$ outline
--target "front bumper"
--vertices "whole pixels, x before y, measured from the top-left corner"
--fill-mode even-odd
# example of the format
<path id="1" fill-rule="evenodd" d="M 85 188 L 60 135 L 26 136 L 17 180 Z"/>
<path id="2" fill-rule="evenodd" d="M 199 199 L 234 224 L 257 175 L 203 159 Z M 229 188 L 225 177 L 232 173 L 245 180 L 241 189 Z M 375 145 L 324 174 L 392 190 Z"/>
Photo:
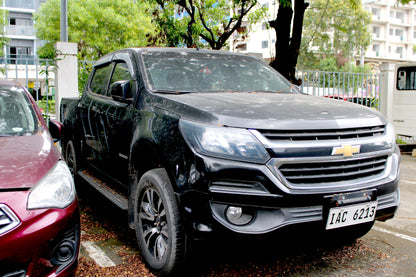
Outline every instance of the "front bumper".
<path id="1" fill-rule="evenodd" d="M 80 238 L 80 226 L 78 202 L 76 200 L 69 206 L 64 209 L 50 209 L 26 210 L 27 191 L 19 191 L 15 192 L 0 192 L 0 203 L 4 204 L 5 217 L 13 218 L 13 214 L 18 220 L 14 227 L 0 234 L 0 275 L 23 276 L 73 276 L 77 267 Z"/>
<path id="2" fill-rule="evenodd" d="M 277 171 L 271 171 L 270 162 L 266 165 L 258 165 L 200 156 L 200 165 L 197 161 L 193 167 L 192 176 L 199 176 L 199 180 L 194 180 L 193 189 L 180 195 L 180 201 L 184 215 L 186 226 L 198 234 L 220 231 L 229 231 L 242 234 L 264 234 L 291 225 L 313 222 L 324 228 L 329 209 L 335 205 L 332 201 L 334 195 L 346 195 L 356 192 L 371 193 L 372 201 L 378 201 L 376 220 L 384 220 L 393 217 L 400 201 L 399 184 L 399 154 L 393 152 L 388 159 L 386 169 L 376 177 L 357 181 L 340 182 L 341 185 L 332 184 L 327 187 L 314 186 L 309 189 L 305 187 L 291 187 Z M 240 225 L 233 224 L 227 219 L 226 212 L 229 206 L 240 207 L 248 212 L 253 218 L 248 224 Z M 358 198 L 351 199 L 349 204 L 368 201 Z"/>

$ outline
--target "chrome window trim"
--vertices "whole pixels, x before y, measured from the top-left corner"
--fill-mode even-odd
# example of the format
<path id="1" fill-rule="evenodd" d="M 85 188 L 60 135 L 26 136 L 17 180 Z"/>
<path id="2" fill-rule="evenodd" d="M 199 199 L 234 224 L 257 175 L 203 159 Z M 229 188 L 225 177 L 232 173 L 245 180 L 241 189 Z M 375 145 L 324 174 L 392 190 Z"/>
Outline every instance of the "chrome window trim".
<path id="1" fill-rule="evenodd" d="M 2 235 L 7 232 L 13 229 L 20 224 L 20 220 L 19 219 L 15 214 L 8 206 L 4 204 L 0 204 L 0 209 L 11 221 L 10 223 L 2 228 L 0 228 L 0 235 Z"/>

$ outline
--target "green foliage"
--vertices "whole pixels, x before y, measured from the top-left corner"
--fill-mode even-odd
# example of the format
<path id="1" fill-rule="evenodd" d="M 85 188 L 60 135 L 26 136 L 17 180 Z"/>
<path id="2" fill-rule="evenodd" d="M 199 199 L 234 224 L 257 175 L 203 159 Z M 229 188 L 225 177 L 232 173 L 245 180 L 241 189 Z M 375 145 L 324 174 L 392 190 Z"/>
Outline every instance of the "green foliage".
<path id="1" fill-rule="evenodd" d="M 46 99 L 44 100 L 38 100 L 38 102 L 37 103 L 39 108 L 45 113 L 46 111 L 53 112 L 51 113 L 55 112 L 55 100 L 50 99 L 46 100 Z"/>
<path id="2" fill-rule="evenodd" d="M 92 70 L 93 66 L 93 62 L 83 61 L 82 60 L 79 64 L 78 71 L 78 90 L 79 94 L 82 94 L 84 88 L 87 81 L 88 77 Z"/>
<path id="3" fill-rule="evenodd" d="M 6 44 L 7 46 L 7 44 L 9 40 L 6 36 L 5 38 L 5 26 L 8 26 L 8 11 L 4 10 L 5 9 L 0 9 L 0 55 L 2 55 L 4 54 L 3 49 Z M 3 5 L 3 1 L 1 0 L 0 1 L 0 7 L 4 6 Z"/>
<path id="4" fill-rule="evenodd" d="M 243 19 L 247 20 L 251 23 L 258 22 L 262 16 L 264 11 L 262 7 L 255 9 L 258 0 L 155 0 L 147 0 L 154 8 L 152 13 L 155 21 L 158 26 L 159 33 L 157 37 L 159 42 L 174 47 L 181 46 L 220 49 L 226 45 L 227 41 L 235 31 L 244 32 L 248 30 L 242 30 L 241 25 Z"/>
<path id="5" fill-rule="evenodd" d="M 149 5 L 142 1 L 120 0 L 116 1 L 110 0 L 72 0 L 68 2 L 68 41 L 78 43 L 78 59 L 85 59 L 94 60 L 112 51 L 123 48 L 148 45 L 148 41 L 155 31 L 155 27 L 151 22 L 151 15 L 148 13 Z M 53 58 L 51 49 L 54 43 L 60 40 L 60 0 L 49 0 L 42 4 L 39 10 L 34 16 L 36 33 L 38 38 L 47 42 L 45 46 L 39 50 L 43 58 Z"/>
<path id="6" fill-rule="evenodd" d="M 361 1 L 355 0 L 311 0 L 309 8 L 305 12 L 303 36 L 298 65 L 299 68 L 310 69 L 319 67 L 319 62 L 326 57 L 335 57 L 338 67 L 348 63 L 364 49 L 368 47 L 370 43 L 371 37 L 369 26 L 371 19 L 370 15 L 362 7 Z"/>

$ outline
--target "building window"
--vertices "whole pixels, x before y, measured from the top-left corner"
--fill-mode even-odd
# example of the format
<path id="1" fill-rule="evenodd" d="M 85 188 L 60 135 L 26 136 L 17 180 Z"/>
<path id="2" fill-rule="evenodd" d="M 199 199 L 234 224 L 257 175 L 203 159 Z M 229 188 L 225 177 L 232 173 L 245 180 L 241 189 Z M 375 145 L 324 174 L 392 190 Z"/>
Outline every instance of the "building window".
<path id="1" fill-rule="evenodd" d="M 268 41 L 266 40 L 267 41 L 262 41 L 262 47 L 263 49 L 268 48 Z"/>
<path id="2" fill-rule="evenodd" d="M 403 47 L 397 47 L 395 53 L 400 55 L 400 58 L 403 58 Z"/>
<path id="3" fill-rule="evenodd" d="M 380 36 L 380 27 L 378 26 L 373 26 L 372 34 L 373 33 L 378 39 Z"/>
<path id="4" fill-rule="evenodd" d="M 372 7 L 371 10 L 372 14 L 378 19 L 380 19 L 380 9 L 378 8 Z"/>
<path id="5" fill-rule="evenodd" d="M 389 30 L 389 35 L 392 36 L 394 35 L 394 30 L 395 29 L 391 28 Z"/>
<path id="6" fill-rule="evenodd" d="M 403 24 L 404 21 L 404 13 L 402 12 L 397 11 L 396 14 L 396 19 L 400 20 Z"/>
<path id="7" fill-rule="evenodd" d="M 247 49 L 247 44 L 245 43 L 241 44 L 239 44 L 236 46 L 236 50 L 237 49 L 240 51 L 246 51 Z"/>
<path id="8" fill-rule="evenodd" d="M 16 25 L 16 19 L 14 18 L 10 18 L 9 21 L 10 25 Z"/>
<path id="9" fill-rule="evenodd" d="M 380 45 L 378 44 L 374 44 L 372 48 L 375 53 L 376 51 L 377 56 L 378 56 L 380 48 Z"/>
<path id="10" fill-rule="evenodd" d="M 268 24 L 269 23 L 265 22 L 263 23 L 262 24 L 262 30 L 267 30 L 268 28 Z"/>

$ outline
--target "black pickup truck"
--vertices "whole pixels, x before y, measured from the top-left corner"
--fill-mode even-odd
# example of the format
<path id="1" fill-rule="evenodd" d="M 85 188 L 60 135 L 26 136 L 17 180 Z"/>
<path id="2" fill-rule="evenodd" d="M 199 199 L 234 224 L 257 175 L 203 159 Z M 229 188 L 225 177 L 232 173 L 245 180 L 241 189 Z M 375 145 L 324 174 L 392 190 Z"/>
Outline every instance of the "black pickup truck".
<path id="1" fill-rule="evenodd" d="M 398 181 L 400 156 L 392 126 L 377 111 L 357 104 L 305 95 L 262 61 L 252 57 L 233 53 L 192 49 L 142 48 L 120 50 L 103 57 L 96 62 L 80 99 L 62 99 L 61 116 L 64 126 L 62 149 L 75 178 L 82 178 L 122 209 L 127 210 L 129 226 L 135 229 L 142 255 L 149 266 L 157 275 L 168 275 L 175 271 L 185 259 L 188 240 L 208 237 L 212 234 L 238 234 L 255 237 L 269 233 L 279 236 L 286 227 L 301 229 L 307 227 L 311 234 L 318 233 L 337 236 L 339 240 L 359 238 L 370 230 L 375 220 L 385 220 L 393 217 L 399 203 Z"/>

